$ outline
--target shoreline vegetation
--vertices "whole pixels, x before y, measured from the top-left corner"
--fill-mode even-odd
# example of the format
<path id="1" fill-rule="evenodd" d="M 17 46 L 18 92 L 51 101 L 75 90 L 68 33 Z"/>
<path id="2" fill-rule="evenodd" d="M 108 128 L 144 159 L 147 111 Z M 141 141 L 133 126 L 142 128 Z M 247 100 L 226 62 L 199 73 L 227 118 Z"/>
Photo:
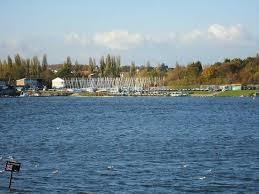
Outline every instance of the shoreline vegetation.
<path id="1" fill-rule="evenodd" d="M 151 64 L 148 60 L 143 64 L 137 64 L 133 61 L 128 64 L 122 64 L 120 56 L 114 56 L 109 54 L 100 57 L 99 61 L 91 56 L 88 62 L 79 63 L 75 58 L 74 63 L 69 55 L 63 63 L 59 64 L 49 64 L 47 60 L 47 54 L 43 55 L 42 60 L 36 56 L 29 58 L 24 58 L 18 54 L 16 54 L 13 59 L 10 55 L 5 59 L 0 59 L 0 80 L 7 82 L 10 85 L 15 85 L 16 81 L 23 78 L 32 79 L 38 79 L 42 80 L 42 84 L 48 88 L 51 88 L 51 82 L 54 78 L 59 77 L 63 79 L 76 78 L 87 78 L 91 77 L 106 78 L 104 77 L 113 78 L 123 77 L 126 78 L 152 78 L 157 77 L 164 78 L 164 86 L 167 86 L 171 88 L 187 88 L 193 85 L 215 85 L 238 84 L 248 85 L 251 84 L 259 84 L 259 53 L 255 56 L 242 59 L 240 58 L 236 58 L 230 59 L 226 58 L 222 61 L 209 64 L 203 64 L 199 61 L 194 61 L 187 64 L 180 64 L 177 62 L 174 64 L 166 64 L 162 62 L 161 63 Z"/>
<path id="2" fill-rule="evenodd" d="M 0 96 L 8 96 L 7 93 L 11 96 L 20 96 L 20 94 L 25 94 L 25 96 L 81 96 L 85 97 L 124 96 L 195 96 L 205 97 L 216 96 L 222 97 L 227 96 L 258 96 L 259 82 L 259 54 L 253 57 L 249 57 L 242 59 L 238 58 L 230 59 L 227 58 L 223 61 L 210 64 L 203 64 L 199 61 L 191 62 L 187 64 L 170 64 L 160 63 L 151 65 L 149 61 L 144 64 L 137 64 L 133 61 L 129 64 L 122 64 L 120 56 L 114 56 L 109 54 L 105 56 L 101 56 L 99 62 L 94 58 L 90 57 L 88 62 L 84 63 L 80 63 L 76 60 L 72 63 L 72 59 L 68 56 L 63 64 L 49 64 L 47 60 L 47 55 L 43 54 L 42 61 L 36 56 L 29 58 L 24 58 L 17 53 L 13 59 L 10 55 L 5 59 L 0 59 Z M 151 81 L 141 85 L 142 90 L 137 90 L 133 94 L 131 89 L 118 94 L 103 92 L 69 92 L 68 88 L 73 89 L 88 88 L 86 87 L 78 87 L 77 79 L 99 79 L 108 80 L 112 79 L 114 83 L 120 79 L 126 80 L 128 84 L 126 88 L 137 80 L 141 80 L 144 78 Z M 74 87 L 63 86 L 63 91 L 59 90 L 52 90 L 52 80 L 58 77 L 64 80 L 74 80 L 77 85 Z M 39 81 L 39 86 L 25 85 L 20 85 L 18 81 L 24 79 Z M 226 88 L 220 89 L 219 90 L 218 86 L 239 86 L 239 90 Z M 161 91 L 146 92 L 153 87 L 161 88 Z M 206 89 L 201 86 L 214 86 L 218 87 Z M 98 90 L 103 87 L 93 87 L 88 89 Z M 162 91 L 164 87 L 168 91 Z M 17 93 L 16 89 L 22 91 Z M 122 89 L 116 86 L 114 88 Z"/>
<path id="3" fill-rule="evenodd" d="M 192 96 L 203 97 L 253 97 L 257 94 L 259 94 L 259 90 L 239 90 L 237 91 L 221 91 L 217 92 L 211 91 L 196 91 L 191 94 L 190 95 Z"/>
<path id="4" fill-rule="evenodd" d="M 169 96 L 171 95 L 156 94 L 158 95 L 152 94 L 137 94 L 119 95 L 115 95 L 105 92 L 80 92 L 76 93 L 65 91 L 58 91 L 50 90 L 48 91 L 28 91 L 27 93 L 29 97 L 47 97 L 62 96 L 83 97 L 121 97 L 125 96 L 132 97 L 141 97 L 148 96 L 152 97 L 159 96 Z M 196 97 L 253 97 L 258 96 L 259 92 L 259 90 L 239 90 L 237 91 L 191 91 L 187 93 L 187 96 Z M 20 93 L 21 92 L 17 93 L 16 97 L 18 97 L 22 94 Z"/>
<path id="5" fill-rule="evenodd" d="M 259 90 L 241 90 L 239 91 L 221 91 L 217 92 L 211 91 L 195 91 L 189 92 L 187 96 L 196 97 L 254 97 L 257 93 L 257 95 L 259 94 Z M 81 93 L 77 93 L 72 95 L 72 96 L 87 97 L 114 97 L 119 95 L 113 95 L 106 93 L 97 93 L 83 92 Z M 141 95 L 131 94 L 126 96 L 137 96 L 135 97 L 144 96 L 170 96 L 168 95 L 147 95 L 143 94 Z M 118 96 L 122 96 L 124 95 L 120 95 Z"/>

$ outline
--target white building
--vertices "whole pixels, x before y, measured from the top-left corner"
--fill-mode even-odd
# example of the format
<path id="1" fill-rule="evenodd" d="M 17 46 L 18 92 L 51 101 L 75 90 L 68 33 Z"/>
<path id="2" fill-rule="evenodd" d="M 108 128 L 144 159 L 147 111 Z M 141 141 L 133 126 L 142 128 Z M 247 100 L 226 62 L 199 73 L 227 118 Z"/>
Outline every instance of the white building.
<path id="1" fill-rule="evenodd" d="M 55 89 L 61 89 L 65 87 L 65 80 L 62 79 L 58 77 L 52 80 L 52 88 Z"/>

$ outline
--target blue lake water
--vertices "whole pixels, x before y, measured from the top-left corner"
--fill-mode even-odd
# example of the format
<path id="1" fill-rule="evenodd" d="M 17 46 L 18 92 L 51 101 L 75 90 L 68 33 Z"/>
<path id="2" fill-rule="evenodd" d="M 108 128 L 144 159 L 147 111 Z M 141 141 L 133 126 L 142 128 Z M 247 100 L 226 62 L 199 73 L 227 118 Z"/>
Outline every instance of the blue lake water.
<path id="1" fill-rule="evenodd" d="M 5 161 L 12 158 L 22 163 L 21 171 L 14 174 L 12 193 L 156 193 L 255 193 L 259 191 L 259 99 L 245 98 L 216 98 L 182 97 L 178 98 L 170 97 L 121 97 L 99 98 L 61 97 L 30 97 L 26 98 L 0 98 L 0 193 L 8 192 L 8 180 L 10 173 L 4 171 Z"/>

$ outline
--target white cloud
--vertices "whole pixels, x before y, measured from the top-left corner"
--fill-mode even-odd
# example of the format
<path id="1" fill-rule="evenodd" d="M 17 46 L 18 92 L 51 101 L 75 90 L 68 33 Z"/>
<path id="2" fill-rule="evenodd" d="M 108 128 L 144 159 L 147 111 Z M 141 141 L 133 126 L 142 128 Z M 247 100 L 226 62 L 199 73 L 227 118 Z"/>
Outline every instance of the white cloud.
<path id="1" fill-rule="evenodd" d="M 143 38 L 144 36 L 146 42 L 152 43 L 159 44 L 171 43 L 175 41 L 176 39 L 177 38 L 175 33 L 169 33 L 167 34 L 152 35 L 148 34 L 150 35 L 143 35 Z"/>
<path id="2" fill-rule="evenodd" d="M 179 37 L 180 41 L 181 41 L 185 43 L 188 43 L 199 39 L 203 39 L 202 38 L 204 35 L 204 33 L 198 30 L 194 30 L 194 31 L 187 33 L 183 33 L 185 34 L 180 35 L 180 39 Z"/>
<path id="3" fill-rule="evenodd" d="M 128 31 L 118 30 L 119 31 L 114 31 L 108 32 L 98 33 L 94 35 L 93 41 L 97 44 L 113 49 L 124 50 L 131 48 L 136 46 L 144 41 L 144 37 L 141 34 L 137 33 L 129 33 Z"/>
<path id="4" fill-rule="evenodd" d="M 37 48 L 32 45 L 27 43 L 28 42 L 18 41 L 13 39 L 7 40 L 9 39 L 0 41 L 0 51 L 1 55 L 12 55 L 18 53 L 21 55 L 26 55 L 28 53 L 35 53 L 39 50 Z"/>
<path id="5" fill-rule="evenodd" d="M 1 41 L 0 44 L 0 48 L 5 49 L 17 49 L 18 45 L 17 46 L 17 41 L 13 40 L 3 40 L 5 41 Z"/>
<path id="6" fill-rule="evenodd" d="M 74 41 L 80 41 L 80 38 L 78 34 L 73 32 L 72 32 L 68 34 L 65 34 L 64 39 L 65 37 L 65 41 L 69 42 Z"/>
<path id="7" fill-rule="evenodd" d="M 89 44 L 91 42 L 90 39 L 80 35 L 78 33 L 72 32 L 71 33 L 65 34 L 64 37 L 65 43 L 74 44 L 79 44 L 84 46 L 85 45 Z"/>
<path id="8" fill-rule="evenodd" d="M 206 29 L 196 29 L 192 31 L 188 32 L 176 33 L 172 32 L 164 34 L 143 34 L 135 32 L 135 33 L 124 30 L 115 30 L 108 32 L 100 32 L 95 34 L 91 37 L 87 37 L 74 32 L 69 33 L 64 36 L 65 43 L 78 44 L 82 46 L 97 46 L 117 50 L 127 50 L 141 45 L 150 44 L 170 45 L 177 44 L 179 45 L 184 44 L 196 44 L 197 42 L 209 45 L 215 44 L 217 45 L 223 43 L 224 45 L 229 44 L 248 45 L 253 40 L 249 39 L 249 34 L 245 30 L 240 24 L 229 26 L 225 26 L 217 24 L 213 24 Z"/>
<path id="9" fill-rule="evenodd" d="M 241 40 L 246 38 L 246 33 L 242 26 L 243 25 L 238 24 L 238 25 L 226 27 L 218 24 L 212 24 L 208 29 L 208 34 L 209 38 L 216 39 L 216 40 L 231 41 Z"/>
<path id="10" fill-rule="evenodd" d="M 171 43 L 176 40 L 176 35 L 175 33 L 161 34 L 147 34 L 135 33 L 131 33 L 125 30 L 114 30 L 114 31 L 95 34 L 94 39 L 93 37 L 93 42 L 99 45 L 104 46 L 111 49 L 123 50 L 127 50 L 128 49 L 133 48 L 142 44 L 150 43 L 153 44 L 166 44 Z"/>

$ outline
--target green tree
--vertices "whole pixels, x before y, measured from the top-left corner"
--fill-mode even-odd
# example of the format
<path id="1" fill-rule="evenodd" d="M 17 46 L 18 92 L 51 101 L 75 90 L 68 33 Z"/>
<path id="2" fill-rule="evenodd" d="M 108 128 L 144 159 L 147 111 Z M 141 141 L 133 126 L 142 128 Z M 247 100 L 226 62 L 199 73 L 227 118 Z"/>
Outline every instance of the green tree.
<path id="1" fill-rule="evenodd" d="M 104 77 L 105 75 L 105 65 L 106 67 L 104 56 L 102 56 L 100 60 L 100 71 L 101 77 Z"/>
<path id="2" fill-rule="evenodd" d="M 105 77 L 109 77 L 111 74 L 111 72 L 112 62 L 110 54 L 108 54 L 105 61 L 105 66 L 104 73 Z"/>
<path id="3" fill-rule="evenodd" d="M 68 77 L 72 77 L 72 62 L 70 57 L 68 56 L 65 62 L 64 63 L 62 68 L 57 72 L 57 76 L 60 77 L 64 78 Z"/>
<path id="4" fill-rule="evenodd" d="M 130 72 L 129 73 L 130 77 L 135 77 L 136 75 L 136 69 L 135 62 L 132 61 L 130 67 Z"/>
<path id="5" fill-rule="evenodd" d="M 25 77 L 25 67 L 23 63 L 23 59 L 21 58 L 19 54 L 15 55 L 14 62 L 15 60 L 15 69 L 14 67 L 15 71 L 15 79 L 20 79 L 24 77 Z"/>
<path id="6" fill-rule="evenodd" d="M 31 69 L 30 71 L 31 64 L 30 63 L 31 61 L 28 57 L 26 60 L 25 70 L 25 74 L 27 78 L 31 76 L 30 75 Z"/>
<path id="7" fill-rule="evenodd" d="M 113 77 L 120 77 L 121 63 L 121 61 L 120 56 L 116 56 L 115 63 L 115 76 Z"/>
<path id="8" fill-rule="evenodd" d="M 187 67 L 187 82 L 192 85 L 193 84 L 198 84 L 200 83 L 199 76 L 201 75 L 202 71 L 202 65 L 200 61 L 197 61 L 197 62 L 189 64 Z"/>
<path id="9" fill-rule="evenodd" d="M 8 68 L 7 61 L 4 59 L 2 62 L 2 77 L 3 75 L 2 79 L 5 80 L 9 79 L 8 72 Z"/>
<path id="10" fill-rule="evenodd" d="M 74 67 L 74 71 L 72 72 L 74 72 L 74 76 L 76 77 L 80 77 L 81 75 L 81 67 L 77 60 L 76 59 Z"/>
<path id="11" fill-rule="evenodd" d="M 4 74 L 4 67 L 2 63 L 2 61 L 0 58 L 0 80 L 1 80 L 5 79 Z"/>
<path id="12" fill-rule="evenodd" d="M 15 71 L 14 71 L 12 58 L 8 55 L 7 60 L 7 68 L 6 75 L 9 81 L 9 82 L 14 79 L 14 75 Z"/>
<path id="13" fill-rule="evenodd" d="M 168 65 L 167 67 L 163 62 L 162 64 L 158 64 L 156 68 L 156 75 L 159 77 L 164 77 L 166 74 L 168 69 Z"/>
<path id="14" fill-rule="evenodd" d="M 43 55 L 42 64 L 42 71 L 46 71 L 48 67 L 47 56 L 47 54 L 45 54 Z"/>
<path id="15" fill-rule="evenodd" d="M 40 76 L 41 69 L 40 62 L 37 56 L 33 56 L 33 59 L 32 57 L 30 64 L 31 64 L 30 71 L 31 69 L 30 75 L 34 78 L 39 78 Z"/>
<path id="16" fill-rule="evenodd" d="M 96 68 L 96 64 L 95 59 L 94 60 L 91 56 L 89 59 L 89 66 L 90 70 L 89 68 L 91 74 L 94 73 L 94 72 Z"/>

